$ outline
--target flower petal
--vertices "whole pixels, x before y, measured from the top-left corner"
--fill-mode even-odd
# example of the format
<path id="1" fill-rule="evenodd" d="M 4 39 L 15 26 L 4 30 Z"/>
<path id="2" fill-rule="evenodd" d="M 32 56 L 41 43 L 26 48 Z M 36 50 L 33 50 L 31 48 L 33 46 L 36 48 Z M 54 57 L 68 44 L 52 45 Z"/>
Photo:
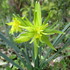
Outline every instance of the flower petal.
<path id="1" fill-rule="evenodd" d="M 58 33 L 65 34 L 64 32 L 57 30 L 51 29 L 47 29 L 46 28 L 45 33 L 50 34 Z"/>
<path id="2" fill-rule="evenodd" d="M 10 23 L 5 23 L 10 26 L 14 24 L 13 22 L 8 22 Z"/>
<path id="3" fill-rule="evenodd" d="M 26 42 L 30 40 L 33 36 L 33 34 L 31 33 L 22 33 L 24 34 L 20 34 L 17 38 L 13 39 L 18 43 Z"/>
<path id="4" fill-rule="evenodd" d="M 21 43 L 29 41 L 31 38 L 27 36 L 21 36 L 17 38 L 15 38 L 15 40 L 17 43 Z"/>
<path id="5" fill-rule="evenodd" d="M 35 5 L 34 18 L 34 25 L 41 25 L 42 23 L 41 12 L 40 3 L 38 2 L 36 2 Z"/>

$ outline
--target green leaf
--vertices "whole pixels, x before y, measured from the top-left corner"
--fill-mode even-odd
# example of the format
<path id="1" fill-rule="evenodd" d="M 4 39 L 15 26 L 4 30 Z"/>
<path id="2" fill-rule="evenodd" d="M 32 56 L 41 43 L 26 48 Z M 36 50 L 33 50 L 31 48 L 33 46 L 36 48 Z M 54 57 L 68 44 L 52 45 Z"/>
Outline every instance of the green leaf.
<path id="1" fill-rule="evenodd" d="M 68 28 L 70 27 L 70 23 L 68 23 L 64 28 L 62 31 L 63 32 L 67 31 L 66 32 L 66 34 L 62 34 L 64 35 L 60 34 L 59 34 L 55 39 L 53 43 L 53 44 L 56 48 L 56 44 L 57 45 L 64 39 L 66 35 L 70 30 Z M 50 48 L 47 50 L 47 54 L 44 56 L 44 60 L 42 62 L 41 60 L 41 65 L 43 65 L 43 64 L 46 60 L 47 57 L 51 54 L 53 50 Z"/>
<path id="2" fill-rule="evenodd" d="M 47 62 L 46 60 L 44 64 L 46 64 L 47 65 L 51 60 L 56 58 L 59 52 L 60 52 L 68 46 L 70 45 L 70 40 L 69 38 L 62 48 L 58 50 L 55 54 L 48 58 Z M 45 65 L 42 66 L 45 67 Z"/>
<path id="3" fill-rule="evenodd" d="M 8 66 L 7 65 L 6 70 L 10 70 L 12 69 Z"/>
<path id="4" fill-rule="evenodd" d="M 60 40 L 63 39 L 65 35 L 62 36 L 62 34 L 59 34 L 54 41 L 53 44 L 56 45 L 60 42 L 58 41 L 62 41 Z M 68 23 L 64 28 L 62 31 L 62 32 L 66 32 L 64 31 L 68 32 L 69 31 L 68 28 L 70 27 L 70 23 Z M 62 38 L 59 37 L 63 36 L 62 37 Z"/>
<path id="5" fill-rule="evenodd" d="M 25 70 L 23 69 L 22 69 L 20 65 L 18 65 L 14 62 L 12 62 L 14 61 L 9 58 L 4 54 L 0 52 L 0 56 L 1 56 L 14 65 L 21 70 Z"/>
<path id="6" fill-rule="evenodd" d="M 45 19 L 43 23 L 44 24 L 46 24 L 53 15 L 51 10 L 48 14 L 48 15 Z"/>
<path id="7" fill-rule="evenodd" d="M 6 44 L 10 45 L 8 46 L 14 49 L 16 54 L 17 54 L 18 58 L 20 59 L 23 64 L 24 65 L 28 68 L 32 69 L 31 68 L 31 63 L 30 65 L 29 60 L 26 60 L 29 65 L 27 65 L 23 58 L 22 59 L 21 54 L 24 58 L 25 56 L 20 50 L 12 41 L 13 40 L 8 40 L 0 31 L 0 38 L 6 42 Z M 26 59 L 26 58 L 25 57 L 25 59 Z"/>
<path id="8" fill-rule="evenodd" d="M 42 41 L 48 45 L 48 46 L 54 50 L 56 50 L 49 40 L 48 36 L 43 35 L 42 37 Z"/>
<path id="9" fill-rule="evenodd" d="M 12 54 L 9 58 L 13 59 L 17 57 L 14 53 L 13 56 Z"/>
<path id="10" fill-rule="evenodd" d="M 58 20 L 55 22 L 50 26 L 48 26 L 52 29 L 56 29 L 59 25 L 60 21 L 59 23 Z"/>

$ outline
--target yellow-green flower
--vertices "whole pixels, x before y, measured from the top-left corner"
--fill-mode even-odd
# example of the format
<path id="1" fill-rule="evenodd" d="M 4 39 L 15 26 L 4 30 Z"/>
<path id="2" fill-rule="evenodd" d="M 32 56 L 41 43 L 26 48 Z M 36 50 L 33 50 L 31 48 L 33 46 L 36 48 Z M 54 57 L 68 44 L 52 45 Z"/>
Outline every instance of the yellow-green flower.
<path id="1" fill-rule="evenodd" d="M 63 33 L 61 31 L 55 30 L 53 27 L 53 29 L 49 27 L 48 28 L 48 23 L 44 24 L 42 22 L 41 14 L 41 10 L 39 2 L 36 2 L 35 4 L 34 17 L 33 23 L 32 23 L 25 17 L 24 19 L 18 18 L 22 20 L 18 21 L 17 19 L 13 19 L 15 20 L 7 25 L 12 25 L 11 32 L 10 30 L 11 33 L 21 31 L 21 29 L 25 30 L 20 34 L 19 35 L 16 39 L 15 37 L 15 41 L 18 43 L 22 43 L 25 42 L 30 41 L 30 43 L 34 43 L 34 52 L 35 60 L 38 54 L 39 42 L 44 43 L 45 43 L 51 48 L 55 50 L 56 50 L 53 46 L 49 40 L 48 34 L 49 35 L 51 35 L 57 33 Z M 23 24 L 24 25 L 20 25 L 21 21 Z"/>
<path id="2" fill-rule="evenodd" d="M 17 18 L 13 18 L 13 21 L 9 23 L 7 23 L 7 25 L 12 26 L 10 32 L 10 34 L 12 34 L 16 32 L 17 34 L 17 32 L 21 32 L 23 30 L 19 27 L 21 24 L 21 23 Z"/>

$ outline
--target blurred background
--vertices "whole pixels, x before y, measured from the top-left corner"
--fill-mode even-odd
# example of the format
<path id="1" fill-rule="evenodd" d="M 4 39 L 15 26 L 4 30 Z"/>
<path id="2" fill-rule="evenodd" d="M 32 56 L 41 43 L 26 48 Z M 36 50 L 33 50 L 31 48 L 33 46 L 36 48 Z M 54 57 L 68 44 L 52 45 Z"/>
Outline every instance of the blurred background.
<path id="1" fill-rule="evenodd" d="M 0 31 L 3 32 L 7 37 L 8 33 L 7 25 L 4 25 L 7 23 L 11 21 L 13 16 L 13 14 L 18 15 L 20 15 L 22 18 L 22 16 L 26 16 L 30 21 L 32 21 L 34 17 L 33 18 L 34 13 L 33 15 L 34 9 L 34 5 L 36 1 L 39 1 L 41 6 L 42 18 L 44 22 L 44 20 L 47 16 L 48 18 L 49 13 L 50 14 L 50 18 L 49 16 L 48 21 L 49 25 L 51 25 L 56 22 L 57 22 L 58 28 L 56 29 L 61 30 L 65 27 L 63 26 L 66 26 L 70 21 L 70 0 L 0 0 Z M 67 53 L 68 57 L 63 60 L 61 61 L 63 62 L 54 65 L 53 63 L 50 64 L 55 66 L 53 67 L 51 67 L 50 70 L 55 70 L 59 70 L 58 65 L 61 69 L 63 67 L 65 68 L 60 70 L 70 70 L 69 63 L 70 65 L 70 59 L 69 61 L 70 57 L 70 47 L 69 47 L 65 49 L 62 53 L 69 52 Z M 66 39 L 70 37 L 70 33 L 69 32 L 66 36 L 66 38 L 64 38 L 63 43 L 59 46 L 62 46 L 65 41 L 68 40 Z M 5 45 L 3 44 L 4 45 L 0 45 L 1 46 L 0 48 L 0 52 L 1 51 L 5 52 L 4 51 L 3 49 L 5 48 L 1 48 L 2 47 Z M 57 36 L 55 35 L 52 37 L 51 35 L 52 39 L 51 41 Z M 64 66 L 60 66 L 60 64 L 63 65 L 61 64 L 66 64 Z M 10 51 L 9 49 L 8 51 Z M 12 70 L 14 70 L 13 68 Z M 56 66 L 56 69 L 55 68 Z"/>
<path id="2" fill-rule="evenodd" d="M 34 5 L 35 1 L 39 1 L 41 5 L 42 13 L 42 18 L 48 17 L 47 16 L 50 11 L 52 12 L 51 17 L 50 21 L 51 20 L 54 21 L 58 20 L 64 22 L 69 22 L 70 20 L 70 0 L 0 0 L 0 5 L 1 3 L 0 8 L 0 24 L 2 24 L 4 19 L 6 20 L 4 21 L 9 21 L 13 15 L 14 14 L 19 14 L 20 16 L 24 16 L 24 15 L 31 19 L 33 18 L 32 15 L 33 17 L 33 13 Z"/>

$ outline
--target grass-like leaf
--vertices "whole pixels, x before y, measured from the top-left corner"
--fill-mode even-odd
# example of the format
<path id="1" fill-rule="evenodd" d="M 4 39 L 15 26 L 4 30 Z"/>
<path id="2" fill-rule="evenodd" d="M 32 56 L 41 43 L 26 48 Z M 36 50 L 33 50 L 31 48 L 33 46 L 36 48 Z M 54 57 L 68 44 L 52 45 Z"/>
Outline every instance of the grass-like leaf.
<path id="1" fill-rule="evenodd" d="M 63 38 L 64 40 L 65 35 L 70 31 L 69 26 L 70 28 L 70 23 L 67 25 L 66 25 L 62 31 L 62 32 L 66 32 L 66 34 L 62 35 L 63 34 L 59 34 L 56 38 L 53 43 L 53 44 L 56 48 L 56 44 L 57 46 L 62 40 Z M 43 65 L 47 57 L 51 54 L 53 50 L 50 48 L 47 50 L 47 53 L 44 58 L 43 61 L 42 60 L 40 65 Z"/>
<path id="2" fill-rule="evenodd" d="M 19 69 L 21 70 L 25 70 L 23 69 L 22 68 L 22 67 L 14 62 L 12 61 L 14 60 L 12 60 L 6 56 L 6 55 L 1 52 L 0 51 L 0 56 L 1 56 L 14 65 Z"/>
<path id="3" fill-rule="evenodd" d="M 47 61 L 45 61 L 45 63 L 44 62 L 43 66 L 44 68 L 45 66 L 44 64 L 47 64 L 46 65 L 52 60 L 56 58 L 59 52 L 60 52 L 64 49 L 70 45 L 70 40 L 69 38 L 62 48 L 58 50 L 55 54 L 50 57 L 49 57 Z"/>
<path id="4" fill-rule="evenodd" d="M 25 61 L 24 60 L 24 59 L 22 59 L 21 55 L 25 57 L 27 57 L 19 50 L 19 49 L 13 42 L 9 40 L 1 33 L 0 34 L 0 38 L 6 42 L 9 46 L 9 47 L 13 48 L 15 52 L 19 58 L 25 66 L 31 69 L 31 65 L 29 61 L 30 60 L 26 60 L 29 65 L 27 65 Z M 26 59 L 28 58 L 24 58 Z"/>

